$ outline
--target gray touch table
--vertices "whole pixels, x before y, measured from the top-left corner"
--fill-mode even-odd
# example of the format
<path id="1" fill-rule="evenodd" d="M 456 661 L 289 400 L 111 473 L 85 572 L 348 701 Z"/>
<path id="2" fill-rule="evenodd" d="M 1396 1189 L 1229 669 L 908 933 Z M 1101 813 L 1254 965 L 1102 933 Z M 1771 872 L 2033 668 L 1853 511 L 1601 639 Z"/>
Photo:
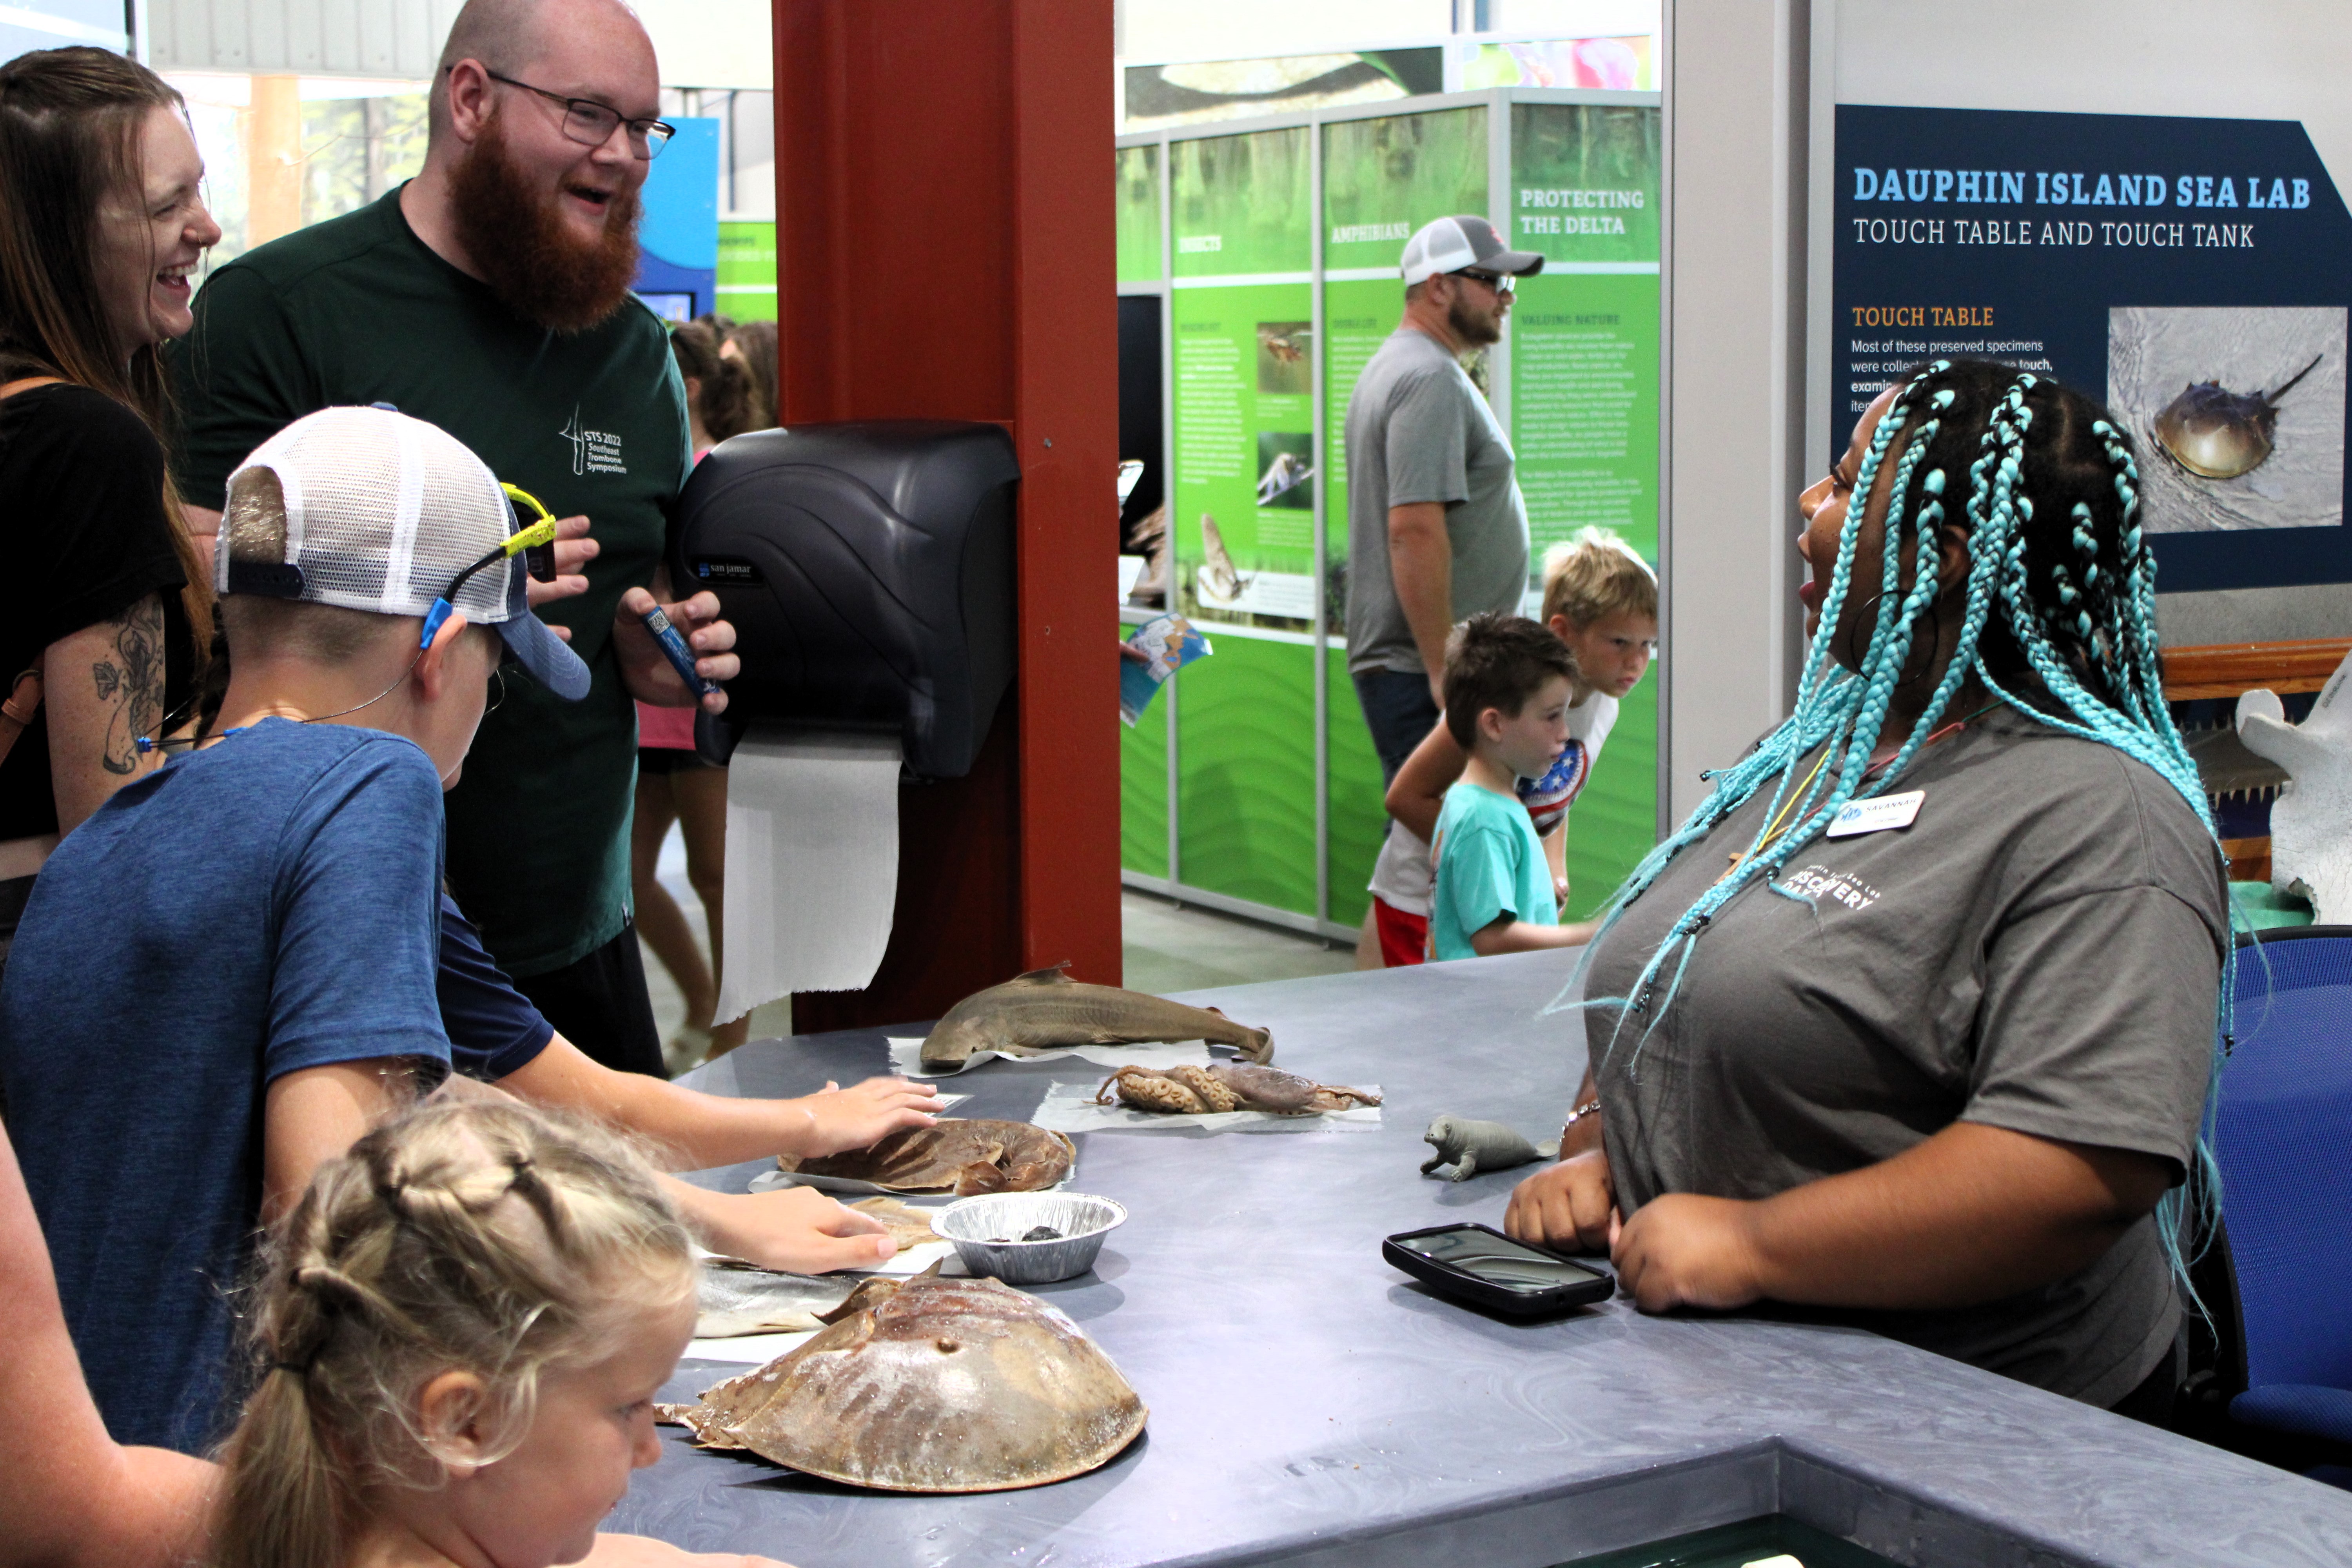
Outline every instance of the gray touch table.
<path id="1" fill-rule="evenodd" d="M 1463 1217 L 1497 1224 L 1519 1170 L 1449 1184 L 1418 1175 L 1422 1130 L 1440 1110 L 1509 1121 L 1535 1137 L 1556 1126 L 1584 1064 L 1574 1018 L 1540 1013 L 1570 974 L 1572 954 L 1543 954 L 1259 984 L 1186 995 L 1274 1032 L 1277 1065 L 1335 1082 L 1381 1084 L 1388 1100 L 1377 1131 L 1282 1134 L 1096 1133 L 1084 1139 L 1076 1186 L 1119 1199 L 1131 1212 L 1091 1276 L 1039 1289 L 1105 1347 L 1150 1406 L 1147 1436 L 1103 1470 L 1045 1489 L 950 1498 L 867 1493 L 693 1447 L 667 1426 L 663 1462 L 641 1473 L 610 1525 L 704 1551 L 758 1552 L 811 1568 L 986 1562 L 1040 1567 L 1213 1563 L 1532 1568 L 1779 1510 L 1910 1564 L 2352 1564 L 2352 1496 L 1864 1332 L 1749 1320 L 1643 1317 L 1621 1301 L 1529 1325 L 1478 1315 L 1428 1294 L 1381 1260 L 1381 1236 Z M 687 1080 L 716 1093 L 783 1096 L 888 1070 L 882 1030 L 751 1044 Z M 1018 1067 L 1000 1061 L 954 1079 L 962 1114 L 1024 1118 L 1052 1080 L 1100 1077 L 1083 1063 Z M 688 1362 L 664 1397 L 682 1400 L 740 1367 Z M 702 1173 L 705 1184 L 740 1190 L 760 1166 Z"/>

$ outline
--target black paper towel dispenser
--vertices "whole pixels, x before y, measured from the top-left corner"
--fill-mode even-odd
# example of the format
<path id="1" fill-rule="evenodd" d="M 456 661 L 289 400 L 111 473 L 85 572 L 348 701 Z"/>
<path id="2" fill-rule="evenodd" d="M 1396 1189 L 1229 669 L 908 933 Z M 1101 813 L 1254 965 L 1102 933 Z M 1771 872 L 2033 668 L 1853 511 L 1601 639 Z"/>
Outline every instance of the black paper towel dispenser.
<path id="1" fill-rule="evenodd" d="M 698 748 L 722 762 L 751 723 L 898 731 L 908 770 L 920 778 L 957 778 L 969 773 L 1013 672 L 1014 643 L 1014 505 L 1019 469 L 1009 436 L 992 423 L 908 420 L 805 425 L 740 435 L 714 448 L 695 468 L 679 497 L 672 569 L 680 594 L 713 590 L 736 629 L 742 672 L 727 685 L 730 707 L 723 716 L 698 715 Z"/>

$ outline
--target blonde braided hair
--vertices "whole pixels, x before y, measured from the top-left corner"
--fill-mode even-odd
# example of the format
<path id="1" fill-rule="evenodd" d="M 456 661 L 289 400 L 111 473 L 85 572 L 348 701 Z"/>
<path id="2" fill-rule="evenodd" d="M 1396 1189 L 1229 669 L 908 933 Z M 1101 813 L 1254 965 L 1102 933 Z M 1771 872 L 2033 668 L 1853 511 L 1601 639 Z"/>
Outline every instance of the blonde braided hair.
<path id="1" fill-rule="evenodd" d="M 250 1320 L 257 1385 L 222 1455 L 226 1473 L 213 1561 L 237 1568 L 334 1568 L 364 1522 L 363 1499 L 386 1486 L 436 1487 L 444 1474 L 432 1436 L 416 1425 L 415 1397 L 435 1376 L 457 1369 L 484 1383 L 492 1443 L 467 1457 L 477 1464 L 509 1454 L 530 1430 L 541 1371 L 599 1361 L 629 1321 L 675 1303 L 694 1289 L 695 1268 L 688 1237 L 646 1162 L 606 1130 L 518 1105 L 470 1101 L 429 1104 L 374 1131 L 319 1171 L 298 1207 L 268 1240 Z"/>

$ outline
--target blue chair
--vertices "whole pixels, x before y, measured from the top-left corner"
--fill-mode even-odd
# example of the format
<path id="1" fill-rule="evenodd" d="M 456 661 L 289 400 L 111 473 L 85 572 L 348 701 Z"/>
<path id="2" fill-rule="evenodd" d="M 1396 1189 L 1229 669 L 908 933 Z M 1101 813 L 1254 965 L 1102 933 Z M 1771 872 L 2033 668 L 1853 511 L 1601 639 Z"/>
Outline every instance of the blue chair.
<path id="1" fill-rule="evenodd" d="M 2240 940 L 2232 1048 L 2221 1075 L 2214 1145 L 2222 1180 L 2223 1229 L 2201 1275 L 2221 1289 L 2204 1292 L 2220 1322 L 2219 1397 L 2226 1398 L 2226 1430 L 2217 1434 L 2231 1447 L 2298 1470 L 2352 1459 L 2352 926 L 2279 929 Z"/>

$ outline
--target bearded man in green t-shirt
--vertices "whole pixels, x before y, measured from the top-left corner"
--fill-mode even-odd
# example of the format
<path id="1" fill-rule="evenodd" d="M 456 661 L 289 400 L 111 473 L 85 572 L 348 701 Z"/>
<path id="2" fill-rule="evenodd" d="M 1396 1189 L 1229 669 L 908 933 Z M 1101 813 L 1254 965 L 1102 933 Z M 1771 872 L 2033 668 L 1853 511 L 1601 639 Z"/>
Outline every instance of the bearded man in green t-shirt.
<path id="1" fill-rule="evenodd" d="M 173 362 L 184 428 L 175 470 L 199 529 L 215 523 L 226 477 L 257 445 L 296 418 L 326 405 L 384 403 L 444 428 L 562 519 L 558 583 L 535 591 L 593 674 L 589 698 L 572 704 L 510 673 L 502 704 L 485 720 L 462 783 L 446 796 L 448 881 L 499 963 L 562 1033 L 607 1066 L 660 1074 L 663 1063 L 631 921 L 628 841 L 636 738 L 631 699 L 678 707 L 695 700 L 642 627 L 641 615 L 669 594 L 662 564 L 668 511 L 690 463 L 683 387 L 661 322 L 632 297 L 640 188 L 663 140 L 656 54 L 642 26 L 616 0 L 470 0 L 454 24 L 431 94 L 429 147 L 423 173 L 372 205 L 262 246 L 215 271 L 196 299 L 194 328 Z M 733 633 L 708 592 L 667 608 L 712 680 L 737 674 Z"/>

